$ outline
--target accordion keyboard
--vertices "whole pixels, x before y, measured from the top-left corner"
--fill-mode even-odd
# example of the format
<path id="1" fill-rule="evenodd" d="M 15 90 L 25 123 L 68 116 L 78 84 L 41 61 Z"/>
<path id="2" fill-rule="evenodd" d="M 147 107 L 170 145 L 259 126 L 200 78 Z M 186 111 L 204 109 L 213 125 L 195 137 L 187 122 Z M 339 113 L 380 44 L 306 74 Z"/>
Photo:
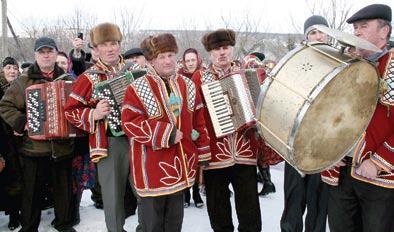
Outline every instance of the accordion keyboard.
<path id="1" fill-rule="evenodd" d="M 209 112 L 212 124 L 214 125 L 215 133 L 218 137 L 231 133 L 235 131 L 234 124 L 231 117 L 232 111 L 230 103 L 228 97 L 225 93 L 219 81 L 214 81 L 202 86 L 202 91 L 208 94 L 204 94 L 207 106 L 213 106 Z"/>

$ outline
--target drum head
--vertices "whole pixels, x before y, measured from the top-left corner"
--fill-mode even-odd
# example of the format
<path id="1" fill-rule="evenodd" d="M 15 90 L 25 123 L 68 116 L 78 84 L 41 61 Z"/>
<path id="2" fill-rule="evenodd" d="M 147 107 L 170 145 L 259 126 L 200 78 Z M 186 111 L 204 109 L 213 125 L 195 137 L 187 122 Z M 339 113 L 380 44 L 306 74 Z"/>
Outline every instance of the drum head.
<path id="1" fill-rule="evenodd" d="M 364 61 L 357 61 L 349 66 L 339 67 L 339 72 L 334 72 L 325 77 L 333 79 L 320 90 L 316 90 L 318 94 L 311 104 L 306 112 L 293 136 L 294 142 L 294 165 L 301 171 L 305 173 L 314 173 L 319 172 L 333 164 L 344 156 L 360 137 L 366 128 L 373 114 L 377 103 L 378 75 L 376 69 L 370 64 Z M 336 75 L 334 78 L 329 75 Z"/>

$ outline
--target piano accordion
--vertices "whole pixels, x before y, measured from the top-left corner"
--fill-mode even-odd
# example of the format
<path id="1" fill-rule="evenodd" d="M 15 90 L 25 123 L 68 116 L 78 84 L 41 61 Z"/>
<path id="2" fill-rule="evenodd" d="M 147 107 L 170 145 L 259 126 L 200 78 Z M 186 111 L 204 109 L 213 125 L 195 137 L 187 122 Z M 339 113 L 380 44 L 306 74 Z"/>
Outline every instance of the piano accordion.
<path id="1" fill-rule="evenodd" d="M 142 69 L 127 71 L 121 75 L 109 80 L 103 81 L 96 84 L 94 89 L 93 98 L 101 100 L 107 100 L 109 104 L 110 108 L 110 113 L 107 117 L 108 123 L 109 128 L 113 136 L 121 136 L 125 134 L 122 129 L 121 120 L 121 106 L 123 102 L 126 90 L 129 84 L 134 80 L 146 74 L 146 70 Z"/>
<path id="2" fill-rule="evenodd" d="M 265 79 L 265 69 L 261 68 L 253 68 L 249 69 L 241 70 L 242 73 L 243 71 L 248 84 L 248 88 L 254 104 L 257 108 L 258 97 L 259 99 L 260 94 L 261 86 Z"/>
<path id="3" fill-rule="evenodd" d="M 30 86 L 25 90 L 28 135 L 31 139 L 38 140 L 64 139 L 72 137 L 83 136 L 85 132 L 75 127 L 66 120 L 64 110 L 67 98 L 72 89 L 72 81 L 59 80 L 59 81 L 50 82 L 41 84 L 37 84 Z"/>
<path id="4" fill-rule="evenodd" d="M 238 73 L 231 74 L 219 80 L 215 80 L 211 82 L 202 84 L 202 91 L 214 129 L 217 138 L 223 137 L 241 129 L 245 126 L 255 123 L 255 106 L 251 97 L 247 81 L 243 72 L 236 72 Z"/>

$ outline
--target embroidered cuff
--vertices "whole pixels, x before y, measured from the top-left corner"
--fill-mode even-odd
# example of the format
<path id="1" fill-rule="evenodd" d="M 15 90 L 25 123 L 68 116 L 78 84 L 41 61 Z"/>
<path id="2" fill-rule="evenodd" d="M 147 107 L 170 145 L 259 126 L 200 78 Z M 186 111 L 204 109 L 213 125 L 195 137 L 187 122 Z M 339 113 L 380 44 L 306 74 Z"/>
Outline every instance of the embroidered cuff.
<path id="1" fill-rule="evenodd" d="M 381 157 L 379 154 L 375 153 L 369 158 L 375 163 L 373 164 L 375 164 L 379 167 L 383 169 L 388 172 L 392 172 L 390 171 L 394 170 L 394 166 Z"/>
<path id="2" fill-rule="evenodd" d="M 89 128 L 89 132 L 90 134 L 94 134 L 96 130 L 96 124 L 93 116 L 94 114 L 94 109 L 88 109 L 89 111 L 88 118 Z"/>
<path id="3" fill-rule="evenodd" d="M 198 162 L 207 161 L 211 160 L 211 153 L 209 152 L 210 153 L 200 154 L 199 154 L 198 158 Z"/>

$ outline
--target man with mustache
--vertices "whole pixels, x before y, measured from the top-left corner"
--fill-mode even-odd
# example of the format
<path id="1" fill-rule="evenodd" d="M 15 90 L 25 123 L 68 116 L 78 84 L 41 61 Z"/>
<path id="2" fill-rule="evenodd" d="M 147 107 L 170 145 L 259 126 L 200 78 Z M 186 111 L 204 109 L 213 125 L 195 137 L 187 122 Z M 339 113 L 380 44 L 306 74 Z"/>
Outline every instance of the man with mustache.
<path id="1" fill-rule="evenodd" d="M 355 53 L 376 64 L 377 70 L 380 75 L 381 81 L 385 87 L 381 88 L 378 102 L 373 116 L 365 132 L 363 137 L 357 145 L 355 151 L 350 153 L 332 169 L 323 173 L 323 180 L 329 184 L 328 217 L 329 226 L 331 232 L 348 231 L 369 231 L 373 232 L 394 231 L 394 212 L 392 208 L 394 204 L 394 103 L 394 77 L 393 72 L 394 54 L 393 50 L 389 51 L 388 44 L 392 28 L 391 24 L 392 12 L 389 6 L 381 4 L 373 4 L 363 8 L 348 19 L 346 23 L 353 24 L 354 35 L 370 42 L 383 51 L 375 52 L 356 48 Z"/>
<path id="2" fill-rule="evenodd" d="M 100 182 L 104 207 L 105 220 L 108 231 L 113 232 L 122 232 L 125 221 L 124 200 L 126 185 L 128 181 L 129 167 L 129 162 L 128 151 L 129 145 L 126 136 L 116 136 L 112 133 L 107 125 L 108 121 L 107 117 L 111 112 L 110 106 L 108 100 L 95 100 L 94 95 L 95 85 L 103 81 L 113 78 L 125 65 L 124 61 L 120 54 L 121 47 L 122 35 L 117 25 L 110 23 L 102 23 L 92 28 L 90 35 L 91 42 L 94 52 L 98 54 L 98 60 L 91 68 L 79 76 L 68 99 L 66 109 L 66 116 L 67 120 L 77 127 L 89 133 L 90 153 L 91 160 L 97 164 L 98 177 Z"/>

